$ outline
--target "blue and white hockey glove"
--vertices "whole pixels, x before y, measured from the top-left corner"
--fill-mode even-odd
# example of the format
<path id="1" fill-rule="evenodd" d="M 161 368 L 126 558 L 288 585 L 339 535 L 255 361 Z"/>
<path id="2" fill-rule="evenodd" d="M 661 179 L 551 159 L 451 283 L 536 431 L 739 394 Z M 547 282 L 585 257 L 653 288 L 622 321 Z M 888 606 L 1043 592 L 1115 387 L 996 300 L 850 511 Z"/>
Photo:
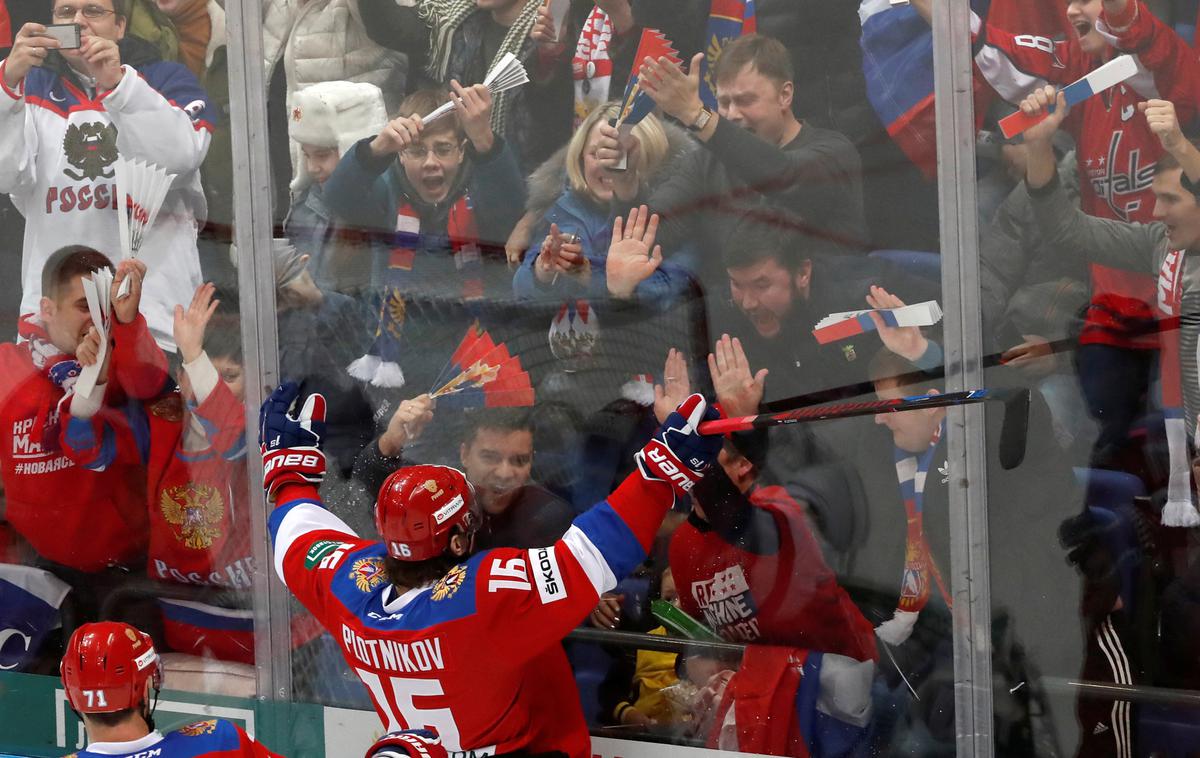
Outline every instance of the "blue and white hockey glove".
<path id="1" fill-rule="evenodd" d="M 263 404 L 260 410 L 260 427 L 259 438 L 263 461 L 264 473 L 263 487 L 271 499 L 281 486 L 292 483 L 321 484 L 326 470 L 325 456 L 319 446 L 325 433 L 325 399 L 319 392 L 309 395 L 297 415 L 292 414 L 299 396 L 299 386 L 292 381 L 279 386 Z"/>
<path id="2" fill-rule="evenodd" d="M 697 430 L 701 421 L 715 420 L 721 417 L 720 411 L 708 404 L 701 394 L 693 394 L 683 401 L 666 419 L 651 439 L 635 457 L 641 475 L 647 480 L 668 482 L 679 495 L 687 495 L 715 460 L 723 444 L 723 435 L 702 436 Z"/>

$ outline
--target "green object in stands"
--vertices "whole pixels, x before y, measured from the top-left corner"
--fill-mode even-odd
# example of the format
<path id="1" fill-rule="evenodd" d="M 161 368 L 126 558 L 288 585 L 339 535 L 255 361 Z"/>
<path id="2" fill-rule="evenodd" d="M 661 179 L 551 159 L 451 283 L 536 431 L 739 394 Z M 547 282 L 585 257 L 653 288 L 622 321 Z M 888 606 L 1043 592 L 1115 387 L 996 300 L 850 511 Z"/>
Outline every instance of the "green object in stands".
<path id="1" fill-rule="evenodd" d="M 688 614 L 665 601 L 659 599 L 651 601 L 651 612 L 673 634 L 694 640 L 714 642 L 722 641 L 720 637 L 708 627 Z"/>

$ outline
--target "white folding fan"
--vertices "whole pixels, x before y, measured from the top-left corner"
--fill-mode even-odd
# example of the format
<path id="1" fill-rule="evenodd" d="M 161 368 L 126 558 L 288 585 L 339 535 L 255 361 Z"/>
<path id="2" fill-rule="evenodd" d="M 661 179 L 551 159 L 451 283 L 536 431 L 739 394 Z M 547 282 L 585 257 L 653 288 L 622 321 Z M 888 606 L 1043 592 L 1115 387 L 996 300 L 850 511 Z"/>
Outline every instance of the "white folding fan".
<path id="1" fill-rule="evenodd" d="M 530 80 L 524 67 L 513 53 L 505 53 L 487 75 L 483 83 L 494 96 L 498 94 L 524 84 Z M 422 118 L 423 123 L 427 124 L 446 115 L 456 108 L 456 102 L 451 100 Z"/>
<path id="2" fill-rule="evenodd" d="M 175 176 L 157 165 L 146 161 L 118 158 L 114 165 L 118 197 L 121 203 L 118 214 L 119 232 L 122 248 L 122 259 L 136 258 L 149 231 L 153 225 Z M 127 277 L 122 284 L 117 297 L 123 297 L 128 294 L 130 281 Z"/>
<path id="3" fill-rule="evenodd" d="M 82 368 L 74 386 L 74 392 L 84 397 L 90 397 L 95 389 L 100 369 L 105 361 L 107 355 L 111 322 L 111 308 L 110 295 L 113 278 L 112 272 L 107 268 L 101 268 L 82 278 L 82 282 L 85 296 L 93 324 L 100 336 L 100 347 L 95 363 Z"/>

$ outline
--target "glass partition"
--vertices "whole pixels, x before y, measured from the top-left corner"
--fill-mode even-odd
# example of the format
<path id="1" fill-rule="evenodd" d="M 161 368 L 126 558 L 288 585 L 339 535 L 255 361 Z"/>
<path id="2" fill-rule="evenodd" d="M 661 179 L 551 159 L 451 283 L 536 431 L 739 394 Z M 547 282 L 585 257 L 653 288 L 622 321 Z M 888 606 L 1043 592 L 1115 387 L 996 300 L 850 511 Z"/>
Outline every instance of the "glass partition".
<path id="1" fill-rule="evenodd" d="M 1193 188 L 1181 166 L 1189 166 L 1196 94 L 1188 87 L 1196 61 L 1186 34 L 1193 22 L 1172 4 L 1108 2 L 1047 7 L 1036 13 L 995 12 L 978 18 L 988 44 L 974 55 L 976 79 L 986 80 L 990 102 L 981 116 L 979 206 L 980 305 L 987 386 L 1022 386 L 1031 391 L 1024 464 L 1010 471 L 988 465 L 992 615 L 993 643 L 1025 666 L 992 671 L 997 727 L 1007 701 L 1025 701 L 1041 715 L 1042 728 L 1027 735 L 1038 754 L 1170 754 L 1194 749 L 1193 649 L 1179 636 L 1186 625 L 1195 491 L 1191 473 L 1195 363 L 1184 250 L 1194 244 L 1182 221 L 1194 211 Z M 1044 117 L 1051 92 L 1085 76 L 1103 90 L 1015 135 L 1004 131 L 1024 115 Z M 1179 66 L 1164 62 L 1178 54 Z M 996 751 L 1005 744 L 997 731 Z"/>

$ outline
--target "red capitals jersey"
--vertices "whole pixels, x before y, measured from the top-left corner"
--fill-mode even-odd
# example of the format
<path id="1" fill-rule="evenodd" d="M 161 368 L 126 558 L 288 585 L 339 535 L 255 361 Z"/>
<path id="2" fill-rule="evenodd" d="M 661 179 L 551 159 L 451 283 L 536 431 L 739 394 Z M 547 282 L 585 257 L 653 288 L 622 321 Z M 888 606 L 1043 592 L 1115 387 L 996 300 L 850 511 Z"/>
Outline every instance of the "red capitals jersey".
<path id="1" fill-rule="evenodd" d="M 119 742 L 93 743 L 80 752 L 72 754 L 66 758 L 180 758 L 281 758 L 251 738 L 237 725 L 222 719 L 215 719 L 188 724 L 164 735 L 156 731 L 138 740 Z"/>
<path id="2" fill-rule="evenodd" d="M 1140 71 L 1131 79 L 1088 99 L 1073 109 L 1062 127 L 1075 138 L 1082 208 L 1089 215 L 1129 222 L 1152 222 L 1155 201 L 1151 188 L 1155 167 L 1164 150 L 1136 105 L 1150 97 L 1173 101 L 1181 124 L 1188 125 L 1196 115 L 1196 98 L 1200 88 L 1200 61 L 1186 43 L 1136 0 L 1129 0 L 1134 17 L 1127 30 L 1113 38 L 1102 23 L 1097 28 L 1116 44 L 1104 59 L 1084 54 L 1075 36 L 1060 41 L 1037 35 L 1008 33 L 987 23 L 976 37 L 978 48 L 975 58 L 977 71 L 1001 97 L 1016 104 L 1036 87 L 1048 83 L 1064 86 L 1089 73 L 1116 53 L 1135 53 Z M 1155 348 L 1152 306 L 1153 282 L 1150 276 L 1093 266 L 1093 299 L 1081 343 L 1098 342 L 1132 348 Z"/>
<path id="3" fill-rule="evenodd" d="M 74 457 L 68 414 L 69 399 L 48 374 L 54 363 L 72 358 L 61 354 L 49 357 L 38 346 L 49 348 L 48 339 L 37 323 L 27 316 L 19 327 L 27 342 L 0 346 L 0 425 L 5 431 L 0 451 L 8 523 L 43 557 L 81 571 L 97 571 L 111 564 L 129 564 L 144 555 L 147 529 L 144 473 L 139 466 L 114 460 L 120 437 L 127 437 L 129 430 L 125 424 L 96 439 L 95 449 L 88 451 L 89 467 Z M 147 397 L 161 390 L 167 380 L 166 365 L 141 316 L 128 325 L 113 321 L 113 374 L 106 388 L 105 403 L 120 404 L 130 397 Z"/>
<path id="4" fill-rule="evenodd" d="M 364 683 L 387 730 L 428 728 L 436 731 L 448 751 L 475 755 L 560 750 L 575 758 L 588 758 L 590 743 L 575 684 L 559 641 L 594 609 L 600 596 L 641 563 L 673 496 L 666 483 L 645 481 L 635 472 L 608 498 L 578 517 L 563 538 L 550 547 L 530 549 L 498 548 L 478 553 L 454 568 L 433 585 L 397 593 L 384 576 L 385 545 L 361 539 L 321 505 L 312 487 L 292 486 L 283 491 L 269 521 L 276 570 L 287 586 L 340 642 L 345 658 Z"/>
<path id="5" fill-rule="evenodd" d="M 779 548 L 774 554 L 756 554 L 726 542 L 715 530 L 693 516 L 676 530 L 669 547 L 669 560 L 683 610 L 702 619 L 727 640 L 791 646 L 843 655 L 860 660 L 876 660 L 877 654 L 873 627 L 837 582 L 807 524 L 802 507 L 780 486 L 756 488 L 749 498 L 755 507 L 767 510 L 773 516 L 779 531 Z"/>

